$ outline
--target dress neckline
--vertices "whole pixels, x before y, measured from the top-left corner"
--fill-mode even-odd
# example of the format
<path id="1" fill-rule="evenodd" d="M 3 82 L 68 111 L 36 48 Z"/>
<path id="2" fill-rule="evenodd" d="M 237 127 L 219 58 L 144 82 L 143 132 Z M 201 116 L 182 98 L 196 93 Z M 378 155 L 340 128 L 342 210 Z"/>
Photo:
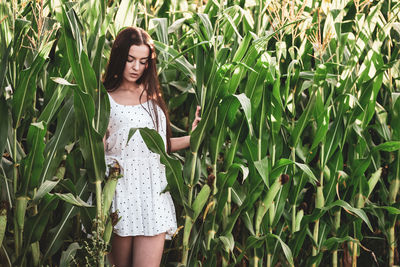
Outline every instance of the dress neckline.
<path id="1" fill-rule="evenodd" d="M 133 105 L 129 105 L 121 104 L 115 101 L 111 95 L 107 92 L 108 95 L 110 100 L 114 103 L 119 106 L 129 107 L 133 107 L 140 106 L 144 104 L 145 104 L 151 100 L 145 101 L 145 102 Z"/>

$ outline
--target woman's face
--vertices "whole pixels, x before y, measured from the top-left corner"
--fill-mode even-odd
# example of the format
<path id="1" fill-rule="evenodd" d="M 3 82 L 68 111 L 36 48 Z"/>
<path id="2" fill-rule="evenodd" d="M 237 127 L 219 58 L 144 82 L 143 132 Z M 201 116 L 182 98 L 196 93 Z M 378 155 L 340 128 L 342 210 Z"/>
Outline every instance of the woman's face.
<path id="1" fill-rule="evenodd" d="M 150 50 L 148 46 L 143 44 L 144 45 L 132 45 L 129 50 L 127 59 L 123 74 L 123 78 L 126 82 L 133 83 L 134 83 L 140 78 L 147 67 Z"/>

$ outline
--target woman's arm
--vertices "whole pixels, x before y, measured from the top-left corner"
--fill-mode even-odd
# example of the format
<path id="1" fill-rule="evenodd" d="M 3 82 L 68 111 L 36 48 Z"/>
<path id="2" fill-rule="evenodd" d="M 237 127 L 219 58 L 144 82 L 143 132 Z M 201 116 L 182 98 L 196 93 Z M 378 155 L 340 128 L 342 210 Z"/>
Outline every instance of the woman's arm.
<path id="1" fill-rule="evenodd" d="M 190 145 L 190 135 L 187 135 L 187 136 L 171 138 L 171 152 L 175 152 L 182 149 L 188 148 Z"/>
<path id="2" fill-rule="evenodd" d="M 171 152 L 174 152 L 183 149 L 188 148 L 190 145 L 190 135 L 187 135 L 187 136 L 171 138 Z M 201 120 L 200 115 L 200 106 L 197 106 L 196 112 L 195 114 L 195 118 L 192 124 L 192 131 L 196 128 L 200 120 Z"/>

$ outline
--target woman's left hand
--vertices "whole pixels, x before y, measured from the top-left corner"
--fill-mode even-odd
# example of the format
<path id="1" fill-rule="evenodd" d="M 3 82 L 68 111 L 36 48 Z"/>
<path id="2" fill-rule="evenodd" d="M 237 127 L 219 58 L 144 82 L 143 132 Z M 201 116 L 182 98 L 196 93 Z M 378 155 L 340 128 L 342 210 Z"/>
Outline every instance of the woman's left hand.
<path id="1" fill-rule="evenodd" d="M 194 131 L 201 119 L 200 115 L 200 111 L 201 107 L 199 106 L 198 105 L 196 110 L 195 117 L 195 118 L 192 124 L 192 129 L 190 130 Z"/>

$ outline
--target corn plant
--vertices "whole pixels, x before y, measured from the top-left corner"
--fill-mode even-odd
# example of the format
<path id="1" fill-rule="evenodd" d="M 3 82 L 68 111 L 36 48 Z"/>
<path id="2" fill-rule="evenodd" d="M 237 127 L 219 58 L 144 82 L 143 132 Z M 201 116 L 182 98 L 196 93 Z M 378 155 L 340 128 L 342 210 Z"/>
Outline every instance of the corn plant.
<path id="1" fill-rule="evenodd" d="M 70 223 L 76 216 L 79 209 L 89 207 L 81 198 L 89 193 L 89 181 L 96 181 L 98 236 L 107 245 L 110 239 L 111 221 L 108 217 L 108 212 L 116 182 L 115 177 L 108 179 L 104 187 L 105 193 L 101 192 L 105 170 L 104 151 L 101 140 L 104 133 L 107 125 L 108 112 L 108 99 L 103 97 L 105 91 L 91 66 L 87 55 L 82 51 L 80 35 L 73 12 L 66 6 L 43 1 L 25 3 L 15 2 L 1 2 L 2 26 L 2 54 L 6 55 L 2 60 L 2 81 L 1 108 L 3 112 L 1 147 L 4 152 L 2 159 L 2 188 L 5 193 L 2 197 L 2 220 L 5 216 L 9 219 L 2 224 L 2 257 L 9 266 L 39 266 L 52 261 L 53 256 L 66 246 L 63 239 L 74 234 Z M 92 32 L 88 41 L 98 44 L 97 50 L 102 51 L 101 40 L 95 39 L 97 33 Z M 99 14 L 93 12 L 88 16 L 93 24 L 97 22 Z M 97 257 L 100 265 L 104 261 L 105 247 Z M 97 53 L 97 57 L 93 56 L 94 62 L 102 60 L 101 53 Z M 89 64 L 82 72 L 80 61 Z M 80 233 L 81 223 L 78 219 L 75 223 Z M 70 83 L 73 76 L 78 84 Z M 76 64 L 68 68 L 70 61 Z M 95 101 L 98 110 L 95 117 Z M 94 120 L 96 129 L 91 125 Z M 78 38 L 74 41 L 73 34 Z"/>
<path id="2" fill-rule="evenodd" d="M 158 51 L 160 81 L 169 107 L 174 135 L 191 134 L 190 150 L 168 155 L 157 132 L 146 129 L 138 129 L 149 148 L 160 154 L 162 163 L 166 165 L 168 188 L 176 203 L 179 229 L 174 240 L 168 243 L 163 263 L 190 266 L 339 266 L 354 266 L 367 262 L 393 266 L 398 263 L 398 197 L 400 181 L 399 92 L 399 13 L 399 1 L 304 1 L 298 0 L 276 1 L 104 1 L 52 1 L 0 1 L 1 40 L 0 87 L 0 147 L 1 151 L 0 258 L 10 266 L 68 265 L 72 263 L 104 266 L 111 236 L 112 222 L 108 210 L 118 174 L 106 179 L 102 137 L 106 131 L 109 106 L 101 80 L 113 39 L 124 26 L 138 26 L 150 31 Z M 197 105 L 202 107 L 201 122 L 192 133 L 187 128 Z M 91 192 L 95 198 L 93 207 L 84 203 Z M 387 252 L 379 253 L 381 247 L 386 247 Z"/>
<path id="3" fill-rule="evenodd" d="M 325 3 L 320 7 L 296 1 L 278 2 L 273 1 L 269 4 L 262 3 L 253 10 L 240 5 L 208 2 L 204 9 L 208 15 L 199 13 L 172 23 L 168 30 L 170 39 L 165 35 L 169 18 L 152 20 L 157 39 L 168 41 L 158 45 L 164 61 L 161 70 L 166 73 L 164 83 L 167 92 L 172 92 L 172 108 L 185 107 L 183 99 L 197 102 L 203 108 L 202 121 L 192 135 L 190 155 L 184 166 L 184 181 L 189 189 L 184 208 L 185 215 L 182 264 L 237 264 L 246 256 L 252 266 L 265 262 L 269 266 L 283 260 L 275 254 L 279 243 L 290 265 L 295 265 L 292 255 L 300 265 L 319 265 L 326 250 L 333 251 L 332 264 L 338 266 L 337 248 L 346 242 L 352 256 L 351 262 L 355 266 L 361 248 L 368 250 L 362 244 L 364 225 L 373 230 L 372 224 L 366 212 L 379 216 L 373 204 L 367 208 L 364 204 L 378 183 L 383 165 L 374 156 L 399 151 L 398 142 L 390 139 L 390 129 L 377 130 L 389 138 L 372 141 L 369 129 L 376 113 L 384 120 L 386 114 L 378 100 L 378 91 L 388 99 L 386 87 L 382 87 L 384 75 L 391 72 L 398 61 L 398 54 L 390 54 L 387 65 L 381 59 L 385 41 L 391 43 L 390 30 L 395 20 L 390 14 L 399 7 L 394 5 L 341 2 Z M 202 198 L 208 197 L 202 222 L 194 225 L 190 209 L 195 194 Z M 230 167 L 239 162 L 238 168 L 245 171 L 238 177 L 244 184 L 228 179 Z M 269 17 L 261 16 L 255 19 L 259 24 L 250 24 L 245 14 L 250 11 L 256 13 L 261 11 L 268 12 Z M 290 182 L 275 190 L 280 174 L 288 174 Z M 234 236 L 232 231 L 236 223 L 241 224 L 241 232 L 246 231 L 245 238 Z M 194 239 L 191 255 L 204 255 L 199 258 L 187 257 L 191 235 Z M 312 253 L 300 257 L 305 245 Z M 213 184 L 210 197 L 204 193 Z M 397 213 L 398 209 L 387 208 L 388 213 Z M 186 82 L 175 83 L 176 77 Z M 351 148 L 353 144 L 360 144 L 358 149 Z M 168 45 L 172 39 L 180 42 Z M 393 243 L 388 233 L 388 245 Z M 241 252 L 235 255 L 235 248 Z"/>

